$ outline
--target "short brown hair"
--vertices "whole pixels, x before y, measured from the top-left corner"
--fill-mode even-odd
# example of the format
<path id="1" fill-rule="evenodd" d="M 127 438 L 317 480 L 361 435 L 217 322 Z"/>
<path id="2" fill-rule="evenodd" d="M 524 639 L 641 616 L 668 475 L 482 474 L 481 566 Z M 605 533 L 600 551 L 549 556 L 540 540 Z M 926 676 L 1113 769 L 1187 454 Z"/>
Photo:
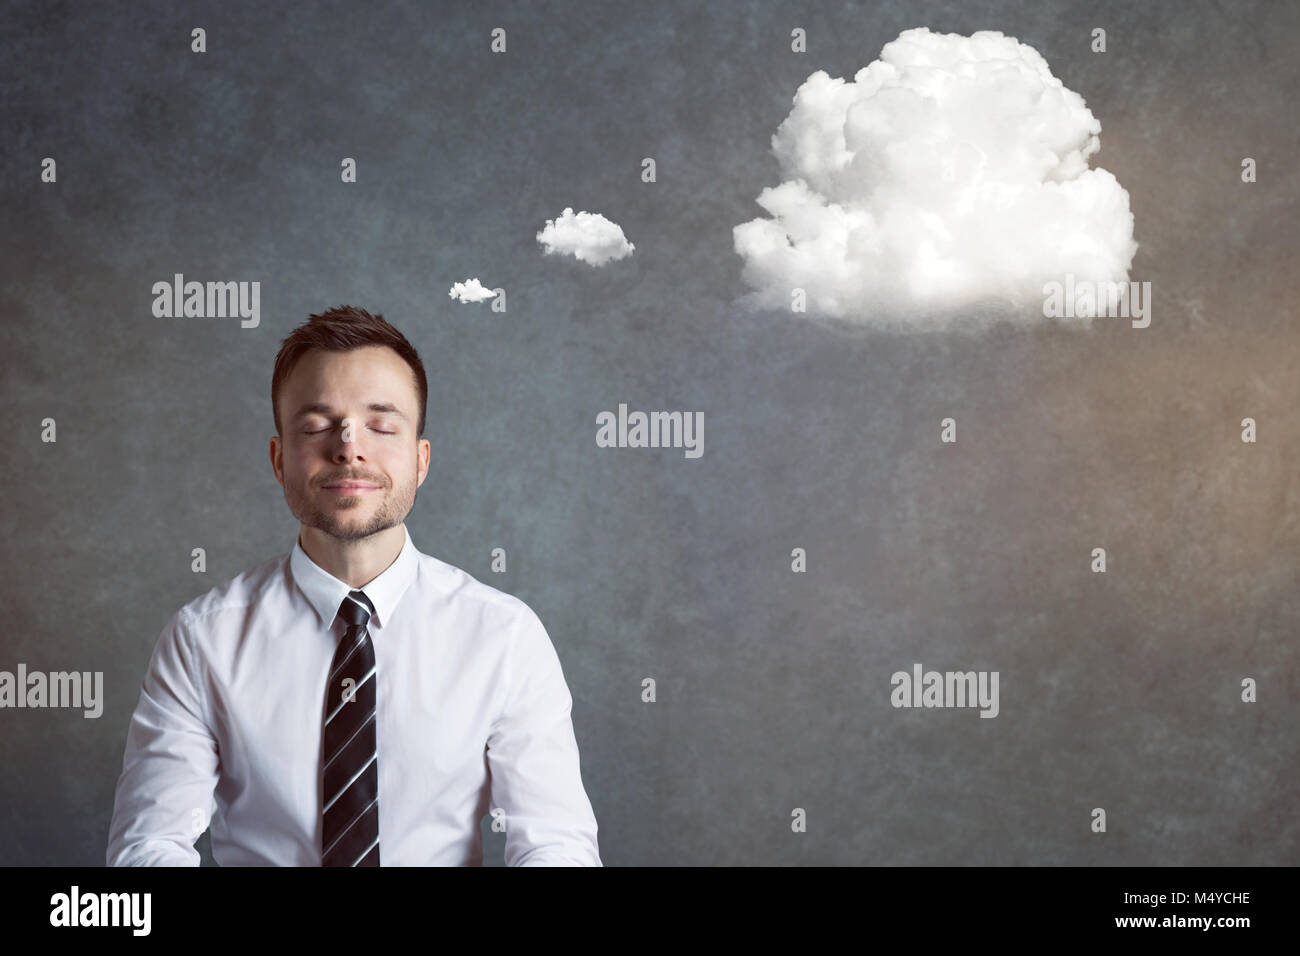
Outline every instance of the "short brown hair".
<path id="1" fill-rule="evenodd" d="M 419 420 L 417 437 L 423 437 L 427 399 L 427 379 L 417 351 L 403 335 L 379 314 L 373 315 L 364 310 L 348 306 L 341 306 L 319 314 L 311 314 L 307 322 L 297 327 L 282 343 L 274 365 L 271 394 L 275 424 L 278 434 L 282 434 L 278 400 L 283 384 L 301 356 L 311 349 L 342 352 L 368 346 L 388 346 L 405 360 L 413 372 L 419 401 Z"/>

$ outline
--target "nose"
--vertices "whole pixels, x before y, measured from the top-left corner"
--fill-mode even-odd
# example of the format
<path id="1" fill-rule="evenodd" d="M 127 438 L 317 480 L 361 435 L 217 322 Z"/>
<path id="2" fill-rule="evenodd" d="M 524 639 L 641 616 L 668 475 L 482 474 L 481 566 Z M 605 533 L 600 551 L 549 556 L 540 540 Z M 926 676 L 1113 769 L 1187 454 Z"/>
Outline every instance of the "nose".
<path id="1" fill-rule="evenodd" d="M 340 427 L 336 432 L 331 450 L 332 454 L 332 460 L 337 463 L 349 463 L 357 459 L 364 460 L 359 446 L 357 430 Z M 351 441 L 344 441 L 344 436 L 351 430 Z"/>

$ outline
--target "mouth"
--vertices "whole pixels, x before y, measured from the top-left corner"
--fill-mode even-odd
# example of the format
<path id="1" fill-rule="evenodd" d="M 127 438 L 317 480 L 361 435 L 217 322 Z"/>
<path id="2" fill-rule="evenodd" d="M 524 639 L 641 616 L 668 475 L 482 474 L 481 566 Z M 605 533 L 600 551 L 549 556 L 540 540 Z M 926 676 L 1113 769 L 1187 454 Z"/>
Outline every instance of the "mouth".
<path id="1" fill-rule="evenodd" d="M 329 493 L 341 496 L 360 496 L 380 490 L 380 486 L 365 482 L 353 482 L 349 481 L 330 484 L 323 486 L 323 490 Z"/>

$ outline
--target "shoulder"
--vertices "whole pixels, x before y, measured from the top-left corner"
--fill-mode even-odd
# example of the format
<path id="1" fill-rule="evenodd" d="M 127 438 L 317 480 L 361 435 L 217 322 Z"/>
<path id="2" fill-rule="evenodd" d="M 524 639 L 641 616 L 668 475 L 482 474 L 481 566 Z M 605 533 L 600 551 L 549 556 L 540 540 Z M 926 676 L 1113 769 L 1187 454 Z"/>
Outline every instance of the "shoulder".
<path id="1" fill-rule="evenodd" d="M 246 612 L 249 607 L 261 604 L 269 592 L 278 587 L 283 588 L 288 584 L 288 565 L 289 553 L 284 553 L 261 563 L 211 588 L 184 604 L 175 614 L 173 620 L 193 627 L 201 627 L 224 614 Z"/>
<path id="2" fill-rule="evenodd" d="M 428 599 L 445 603 L 457 612 L 473 618 L 483 629 L 493 631 L 525 631 L 546 633 L 538 616 L 529 605 L 519 598 L 479 580 L 464 570 L 425 553 L 420 553 L 419 575 Z"/>

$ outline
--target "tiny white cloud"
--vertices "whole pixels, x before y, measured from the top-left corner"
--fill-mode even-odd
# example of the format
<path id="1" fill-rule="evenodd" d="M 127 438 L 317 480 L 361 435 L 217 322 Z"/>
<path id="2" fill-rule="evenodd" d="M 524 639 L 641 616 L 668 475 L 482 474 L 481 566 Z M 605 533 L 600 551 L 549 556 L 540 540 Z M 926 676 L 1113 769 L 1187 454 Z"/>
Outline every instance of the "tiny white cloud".
<path id="1" fill-rule="evenodd" d="M 548 219 L 545 226 L 535 237 L 544 248 L 545 254 L 567 254 L 594 266 L 601 266 L 607 262 L 624 258 L 632 253 L 635 246 L 627 240 L 620 226 L 600 214 L 582 211 L 574 215 L 572 207 L 566 207 L 561 216 L 553 220 Z"/>
<path id="2" fill-rule="evenodd" d="M 808 316 L 915 327 L 962 320 L 961 308 L 997 302 L 1020 321 L 1040 321 L 1043 284 L 1072 274 L 1095 281 L 1125 281 L 1136 249 L 1128 193 L 1108 170 L 1089 167 L 1089 157 L 1100 149 L 1100 125 L 1079 95 L 1065 87 L 1034 48 L 993 30 L 966 37 L 919 28 L 905 31 L 849 81 L 817 70 L 798 88 L 791 110 L 771 140 L 784 182 L 761 191 L 756 201 L 769 215 L 733 227 L 734 248 L 743 259 L 748 305 L 790 311 L 794 288 L 805 290 Z"/>
<path id="3" fill-rule="evenodd" d="M 460 303 L 480 302 L 495 297 L 495 292 L 482 286 L 478 278 L 472 278 L 465 282 L 455 282 L 449 292 L 449 296 L 458 299 Z"/>

